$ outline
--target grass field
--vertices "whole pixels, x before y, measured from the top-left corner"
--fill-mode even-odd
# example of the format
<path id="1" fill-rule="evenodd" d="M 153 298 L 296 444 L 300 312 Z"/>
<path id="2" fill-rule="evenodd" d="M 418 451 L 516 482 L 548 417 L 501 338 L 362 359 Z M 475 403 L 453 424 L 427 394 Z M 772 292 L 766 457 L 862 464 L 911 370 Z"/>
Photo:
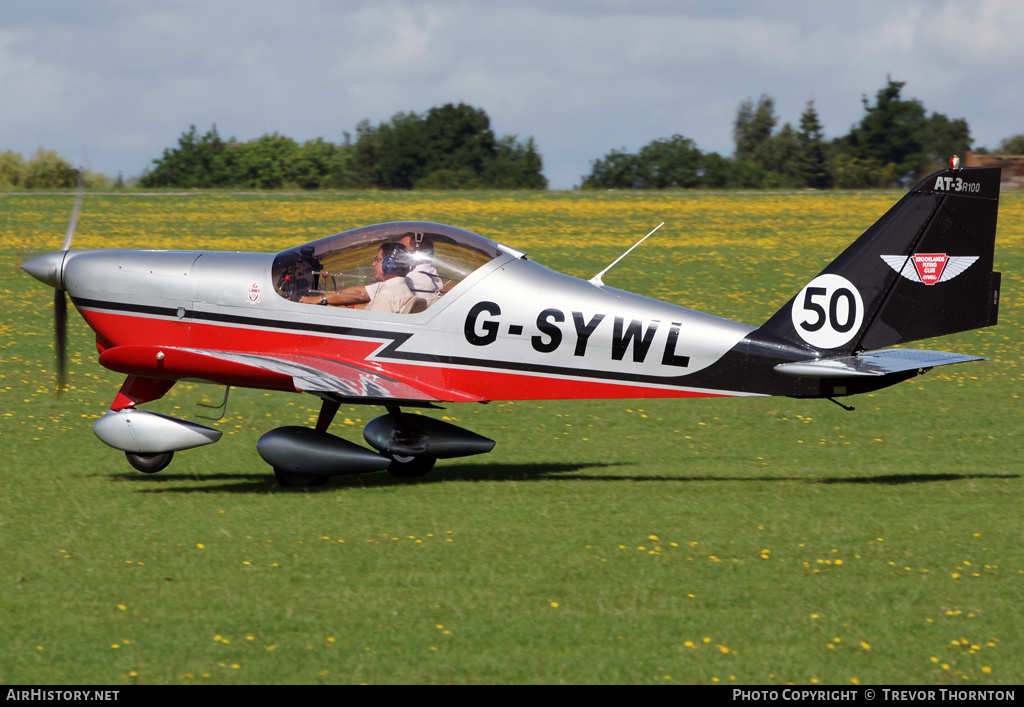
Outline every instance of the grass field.
<path id="1" fill-rule="evenodd" d="M 140 475 L 90 430 L 116 394 L 122 378 L 98 366 L 90 330 L 72 311 L 69 390 L 54 396 L 51 291 L 17 270 L 23 258 L 60 248 L 72 194 L 0 194 L 0 469 L 0 683 L 449 683 L 1020 684 L 1024 679 L 1024 482 L 1021 394 L 1024 390 L 1024 195 L 1003 195 L 996 255 L 1004 289 L 998 326 L 916 345 L 985 356 L 991 361 L 939 369 L 896 387 L 852 399 L 853 414 L 825 401 L 742 399 L 529 402 L 453 405 L 436 414 L 498 441 L 490 455 L 442 462 L 425 479 L 402 483 L 383 473 L 334 479 L 322 490 L 281 489 L 254 447 L 268 428 L 315 421 L 319 401 L 311 396 L 233 390 L 220 444 L 180 453 L 164 473 Z M 223 194 L 87 196 L 74 246 L 276 250 L 358 225 L 409 218 L 453 223 L 527 251 L 545 265 L 588 279 L 662 220 L 667 226 L 605 277 L 607 284 L 756 325 L 769 316 L 900 197 L 896 193 L 691 194 Z M 223 393 L 213 386 L 180 384 L 151 408 L 191 420 Z M 332 430 L 354 441 L 378 409 L 344 406 Z"/>

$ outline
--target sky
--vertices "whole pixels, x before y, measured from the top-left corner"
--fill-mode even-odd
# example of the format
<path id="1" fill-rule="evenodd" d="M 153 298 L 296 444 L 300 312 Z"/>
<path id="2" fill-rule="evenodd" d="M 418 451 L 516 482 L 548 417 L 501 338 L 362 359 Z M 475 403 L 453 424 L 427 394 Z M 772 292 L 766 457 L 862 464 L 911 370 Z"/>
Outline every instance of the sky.
<path id="1" fill-rule="evenodd" d="M 593 162 L 615 149 L 633 152 L 653 140 L 679 134 L 692 139 L 703 152 L 733 153 L 732 127 L 740 102 L 772 96 L 780 123 L 796 124 L 812 99 L 828 138 L 845 135 L 864 115 L 863 97 L 872 102 L 889 77 L 906 83 L 902 96 L 920 100 L 928 111 L 967 120 L 975 146 L 996 147 L 1002 139 L 1024 132 L 1024 4 L 1018 0 L 863 0 L 853 2 L 730 0 L 243 0 L 0 0 L 0 152 L 10 150 L 29 158 L 40 146 L 109 176 L 138 177 L 193 124 L 202 134 L 215 125 L 221 136 L 245 141 L 274 132 L 302 141 L 318 138 L 340 143 L 363 119 L 377 125 L 401 111 L 423 113 L 442 104 L 463 102 L 486 111 L 496 134 L 535 139 L 552 190 L 577 187 Z"/>

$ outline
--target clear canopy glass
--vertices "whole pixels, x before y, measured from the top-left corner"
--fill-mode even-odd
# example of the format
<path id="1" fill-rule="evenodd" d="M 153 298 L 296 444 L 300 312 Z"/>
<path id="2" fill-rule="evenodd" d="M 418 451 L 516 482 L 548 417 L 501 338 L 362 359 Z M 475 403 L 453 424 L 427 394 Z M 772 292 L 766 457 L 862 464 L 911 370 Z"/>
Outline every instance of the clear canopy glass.
<path id="1" fill-rule="evenodd" d="M 359 228 L 323 238 L 279 253 L 274 260 L 272 272 L 275 288 L 282 297 L 296 301 L 301 297 L 316 293 L 339 292 L 349 287 L 371 285 L 375 279 L 373 263 L 381 246 L 386 243 L 399 242 L 406 236 L 411 236 L 413 264 L 429 263 L 442 281 L 446 293 L 479 267 L 504 254 L 525 257 L 521 253 L 466 230 L 431 222 L 394 222 Z"/>

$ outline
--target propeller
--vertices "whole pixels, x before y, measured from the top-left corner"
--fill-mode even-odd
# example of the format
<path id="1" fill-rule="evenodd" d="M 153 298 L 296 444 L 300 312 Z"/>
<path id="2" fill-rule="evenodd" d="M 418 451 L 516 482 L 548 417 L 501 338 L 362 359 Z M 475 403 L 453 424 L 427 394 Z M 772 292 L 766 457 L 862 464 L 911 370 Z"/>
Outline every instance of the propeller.
<path id="1" fill-rule="evenodd" d="M 57 381 L 56 391 L 58 398 L 62 393 L 67 383 L 67 308 L 66 292 L 59 282 L 54 292 L 55 355 L 56 361 Z M 66 253 L 70 248 L 76 228 L 85 193 L 85 170 L 84 166 L 79 169 L 76 196 L 69 223 L 61 249 L 61 253 Z"/>
<path id="2" fill-rule="evenodd" d="M 57 383 L 56 392 L 59 398 L 67 384 L 66 346 L 67 342 L 67 311 L 66 292 L 61 289 L 55 289 L 54 294 L 55 345 L 57 377 Z"/>

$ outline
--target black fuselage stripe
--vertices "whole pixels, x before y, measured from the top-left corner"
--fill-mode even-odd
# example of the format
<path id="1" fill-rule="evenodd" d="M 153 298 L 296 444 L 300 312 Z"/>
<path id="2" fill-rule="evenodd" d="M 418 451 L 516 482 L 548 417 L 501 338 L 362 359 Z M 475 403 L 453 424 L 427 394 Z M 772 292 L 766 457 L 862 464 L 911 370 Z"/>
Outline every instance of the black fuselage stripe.
<path id="1" fill-rule="evenodd" d="M 380 338 L 405 341 L 411 335 L 357 328 L 346 326 L 337 326 L 295 321 L 283 321 L 238 315 L 183 309 L 181 320 L 188 319 L 215 323 L 234 324 L 252 327 L 261 327 L 273 329 L 304 331 L 381 339 Z M 77 308 L 108 310 L 118 312 L 142 314 L 164 317 L 179 320 L 178 308 L 174 308 L 77 298 L 71 298 Z"/>

